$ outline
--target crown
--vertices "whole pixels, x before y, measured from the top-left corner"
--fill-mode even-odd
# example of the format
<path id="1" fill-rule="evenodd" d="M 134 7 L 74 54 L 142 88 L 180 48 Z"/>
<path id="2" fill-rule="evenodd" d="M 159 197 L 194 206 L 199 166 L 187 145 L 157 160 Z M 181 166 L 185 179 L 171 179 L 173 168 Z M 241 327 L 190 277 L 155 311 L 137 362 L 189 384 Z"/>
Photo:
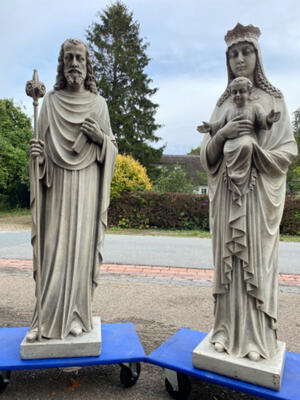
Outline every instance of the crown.
<path id="1" fill-rule="evenodd" d="M 224 38 L 227 45 L 229 47 L 233 44 L 238 42 L 250 40 L 252 41 L 253 40 L 257 41 L 261 33 L 260 29 L 259 28 L 252 25 L 249 25 L 245 26 L 239 23 L 237 23 L 237 25 L 231 30 L 229 30 Z"/>

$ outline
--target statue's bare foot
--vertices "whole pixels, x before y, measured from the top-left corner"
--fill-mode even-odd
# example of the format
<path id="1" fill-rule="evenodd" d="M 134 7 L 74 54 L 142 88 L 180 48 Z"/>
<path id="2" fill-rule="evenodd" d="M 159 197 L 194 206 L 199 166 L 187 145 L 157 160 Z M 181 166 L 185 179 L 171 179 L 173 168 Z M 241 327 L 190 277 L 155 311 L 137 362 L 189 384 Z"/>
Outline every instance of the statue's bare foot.
<path id="1" fill-rule="evenodd" d="M 38 331 L 37 329 L 33 329 L 29 331 L 26 336 L 26 341 L 27 341 L 31 343 L 37 340 L 38 336 Z"/>
<path id="2" fill-rule="evenodd" d="M 248 358 L 252 361 L 259 361 L 261 357 L 259 353 L 255 351 L 252 351 L 248 353 Z"/>
<path id="3" fill-rule="evenodd" d="M 73 336 L 80 336 L 82 333 L 82 329 L 80 328 L 72 328 L 70 332 Z"/>
<path id="4" fill-rule="evenodd" d="M 215 350 L 219 353 L 221 353 L 225 351 L 225 347 L 219 342 L 216 342 L 214 345 Z"/>
<path id="5" fill-rule="evenodd" d="M 74 322 L 72 325 L 70 332 L 73 336 L 80 336 L 83 332 L 81 327 L 79 323 L 78 322 Z"/>

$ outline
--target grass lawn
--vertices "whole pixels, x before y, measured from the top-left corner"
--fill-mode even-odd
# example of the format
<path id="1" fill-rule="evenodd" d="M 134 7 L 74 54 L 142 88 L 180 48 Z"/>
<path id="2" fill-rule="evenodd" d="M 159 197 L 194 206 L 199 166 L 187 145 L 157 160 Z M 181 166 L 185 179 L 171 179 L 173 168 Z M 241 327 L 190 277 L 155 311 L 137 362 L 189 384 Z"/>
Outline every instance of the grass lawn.
<path id="1" fill-rule="evenodd" d="M 0 218 L 10 217 L 19 216 L 27 215 L 31 215 L 31 210 L 26 208 L 25 209 L 21 209 L 17 208 L 19 209 L 5 210 L 0 210 Z"/>
<path id="2" fill-rule="evenodd" d="M 206 231 L 194 230 L 173 230 L 151 229 L 125 229 L 117 227 L 111 227 L 108 229 L 108 233 L 113 234 L 128 234 L 143 235 L 166 236 L 198 237 L 203 238 L 211 238 L 210 232 Z M 31 230 L 31 215 L 30 210 L 26 209 L 16 209 L 18 210 L 4 211 L 0 211 L 0 231 Z M 300 235 L 296 236 L 284 235 L 280 235 L 280 240 L 285 241 L 300 242 Z"/>
<path id="3" fill-rule="evenodd" d="M 0 231 L 16 231 L 20 230 L 22 231 L 31 229 L 31 214 L 30 210 L 26 209 L 17 209 L 15 210 L 10 210 L 0 211 Z"/>
<path id="4" fill-rule="evenodd" d="M 176 230 L 154 229 L 130 229 L 132 228 L 125 229 L 117 227 L 109 227 L 108 232 L 109 233 L 114 234 L 129 234 L 142 235 L 165 236 L 173 236 L 192 237 L 211 238 L 210 232 L 208 231 L 192 230 Z"/>

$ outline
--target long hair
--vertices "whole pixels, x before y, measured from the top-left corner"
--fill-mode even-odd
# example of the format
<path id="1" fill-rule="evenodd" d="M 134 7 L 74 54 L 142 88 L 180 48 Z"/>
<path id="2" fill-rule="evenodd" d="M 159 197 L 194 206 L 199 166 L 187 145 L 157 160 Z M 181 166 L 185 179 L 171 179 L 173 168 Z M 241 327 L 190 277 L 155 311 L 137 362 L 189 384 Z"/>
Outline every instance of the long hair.
<path id="1" fill-rule="evenodd" d="M 94 76 L 92 63 L 88 47 L 84 42 L 78 39 L 67 39 L 61 46 L 59 55 L 58 60 L 57 74 L 56 78 L 56 82 L 54 86 L 54 90 L 58 91 L 67 87 L 67 81 L 64 75 L 64 46 L 67 44 L 78 45 L 80 44 L 84 46 L 86 50 L 86 62 L 87 74 L 84 83 L 84 87 L 91 92 L 97 94 L 97 89 Z"/>
<path id="2" fill-rule="evenodd" d="M 256 64 L 254 72 L 254 85 L 262 90 L 266 92 L 270 95 L 276 98 L 282 98 L 283 96 L 280 90 L 278 89 L 269 82 L 264 74 L 260 59 L 256 46 L 251 42 L 246 41 L 254 47 L 256 55 Z M 235 77 L 232 72 L 229 64 L 228 55 L 228 49 L 226 53 L 227 66 L 228 72 L 228 82 L 227 86 L 225 90 L 217 102 L 217 106 L 220 107 L 230 95 L 230 90 L 229 85 Z"/>

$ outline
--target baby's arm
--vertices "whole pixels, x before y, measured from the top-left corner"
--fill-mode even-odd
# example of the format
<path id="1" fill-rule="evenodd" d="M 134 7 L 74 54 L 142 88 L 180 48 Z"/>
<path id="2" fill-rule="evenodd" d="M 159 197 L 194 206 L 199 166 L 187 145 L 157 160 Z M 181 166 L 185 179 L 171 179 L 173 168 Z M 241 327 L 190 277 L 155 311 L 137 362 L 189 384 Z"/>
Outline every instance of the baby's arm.
<path id="1" fill-rule="evenodd" d="M 218 131 L 220 129 L 225 125 L 227 120 L 226 121 L 226 117 L 224 120 L 219 120 L 214 122 L 208 123 L 204 121 L 203 120 L 203 125 L 198 126 L 197 128 L 198 132 L 203 133 L 210 133 L 211 137 L 213 137 Z"/>
<path id="2" fill-rule="evenodd" d="M 275 112 L 273 108 L 267 116 L 264 110 L 261 105 L 257 104 L 256 103 L 255 111 L 255 115 L 256 123 L 259 129 L 270 130 L 272 127 L 273 123 L 277 122 L 280 118 L 281 113 L 279 112 Z"/>
<path id="3" fill-rule="evenodd" d="M 273 123 L 277 122 L 280 118 L 281 114 L 280 112 L 275 112 L 273 108 L 267 116 L 266 119 L 267 122 L 270 126 L 271 127 Z"/>
<path id="4" fill-rule="evenodd" d="M 210 133 L 211 131 L 211 125 L 208 123 L 204 121 L 202 121 L 203 124 L 197 127 L 197 131 L 200 133 Z"/>

